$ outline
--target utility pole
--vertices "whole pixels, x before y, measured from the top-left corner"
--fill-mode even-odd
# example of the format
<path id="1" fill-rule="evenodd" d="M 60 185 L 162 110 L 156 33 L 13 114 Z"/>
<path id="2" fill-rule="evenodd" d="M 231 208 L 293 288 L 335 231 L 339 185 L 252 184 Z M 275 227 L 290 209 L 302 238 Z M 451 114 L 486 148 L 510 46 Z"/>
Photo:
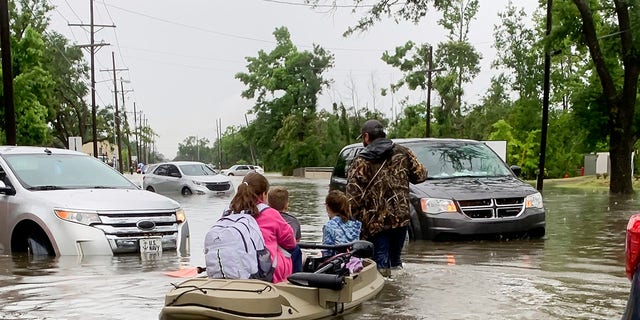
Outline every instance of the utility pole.
<path id="1" fill-rule="evenodd" d="M 93 147 L 93 156 L 98 158 L 97 131 L 97 111 L 95 95 L 95 56 L 96 48 L 110 44 L 106 43 L 95 44 L 95 37 L 94 39 L 95 32 L 94 27 L 98 26 L 102 28 L 107 27 L 115 27 L 115 25 L 94 25 L 94 0 L 90 0 L 90 25 L 82 24 L 67 24 L 70 26 L 78 26 L 82 27 L 86 26 L 90 27 L 90 45 L 79 45 L 80 48 L 89 48 L 91 69 L 91 89 L 92 111 L 92 125 Z"/>
<path id="2" fill-rule="evenodd" d="M 252 164 L 257 165 L 259 164 L 257 163 L 256 162 L 256 158 L 253 146 L 250 142 L 249 145 L 250 151 L 252 158 Z M 247 119 L 247 115 L 245 112 L 245 120 L 247 127 L 249 127 L 248 118 Z"/>
<path id="3" fill-rule="evenodd" d="M 432 75 L 431 73 L 445 70 L 445 68 L 441 68 L 433 69 L 433 65 L 432 59 L 433 57 L 432 46 L 429 46 L 429 51 L 428 70 L 426 70 L 427 74 L 427 96 L 426 119 L 426 133 L 425 137 L 430 137 L 430 128 L 431 106 L 430 104 L 431 100 Z"/>
<path id="4" fill-rule="evenodd" d="M 221 129 L 221 120 L 220 118 L 216 121 L 217 127 L 218 146 L 218 170 L 222 170 L 221 167 L 221 134 L 222 136 Z"/>
<path id="5" fill-rule="evenodd" d="M 2 64 L 3 80 L 3 100 L 4 104 L 5 134 L 7 145 L 17 145 L 17 131 L 15 111 L 14 100 L 13 77 L 12 68 L 11 51 L 8 6 L 8 0 L 0 0 L 0 45 Z"/>
<path id="6" fill-rule="evenodd" d="M 129 69 L 116 69 L 115 62 L 115 54 L 112 50 L 112 69 L 104 69 L 100 71 L 113 71 L 113 80 L 114 90 L 115 100 L 114 98 L 115 106 L 115 112 L 114 116 L 115 120 L 115 132 L 117 143 L 118 171 L 123 174 L 122 164 L 123 166 L 122 159 L 121 142 L 120 123 L 120 119 L 118 103 L 118 97 L 117 84 L 116 71 L 125 71 Z"/>
<path id="7" fill-rule="evenodd" d="M 130 82 L 121 78 L 120 79 L 121 88 L 122 106 L 122 113 L 124 116 L 124 124 L 123 128 L 125 129 L 125 137 L 127 149 L 128 159 L 128 167 L 131 168 L 132 162 L 131 146 L 130 139 L 130 128 L 128 122 L 126 109 L 125 104 L 125 93 L 132 92 L 134 91 L 132 90 L 124 90 L 123 85 L 124 82 Z"/>
<path id="8" fill-rule="evenodd" d="M 141 162 L 140 154 L 139 141 L 139 137 L 137 123 L 137 118 L 136 103 L 134 100 L 134 107 L 133 105 L 134 113 L 134 132 L 136 140 L 136 151 L 137 161 L 135 162 Z"/>
<path id="9" fill-rule="evenodd" d="M 550 59 L 551 55 L 550 48 L 546 47 L 545 49 L 544 64 L 543 95 L 542 125 L 541 130 L 541 141 L 539 162 L 536 189 L 541 192 L 543 188 L 545 166 L 548 120 L 549 99 L 550 91 Z M 547 38 L 551 34 L 552 20 L 552 0 L 547 0 L 546 25 L 546 34 Z"/>
<path id="10" fill-rule="evenodd" d="M 149 153 L 149 148 L 150 146 L 148 141 L 145 141 L 145 163 L 146 163 L 150 162 L 148 161 L 150 156 Z M 144 121 L 145 125 L 144 124 L 145 130 L 146 130 L 148 126 L 148 118 L 145 117 Z M 147 137 L 147 140 L 151 139 L 149 138 L 151 137 Z"/>

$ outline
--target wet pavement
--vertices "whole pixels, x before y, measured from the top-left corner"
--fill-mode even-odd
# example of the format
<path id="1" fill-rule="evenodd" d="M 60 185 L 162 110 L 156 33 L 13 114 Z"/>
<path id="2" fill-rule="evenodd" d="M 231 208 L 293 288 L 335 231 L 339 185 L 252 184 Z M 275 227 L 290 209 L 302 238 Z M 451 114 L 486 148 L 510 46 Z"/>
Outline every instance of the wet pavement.
<path id="1" fill-rule="evenodd" d="M 640 211 L 639 199 L 610 198 L 606 190 L 548 188 L 543 194 L 547 211 L 547 236 L 541 240 L 446 242 L 417 241 L 408 243 L 405 249 L 405 270 L 387 283 L 378 297 L 368 302 L 344 319 L 621 319 L 631 285 L 624 272 L 624 245 L 626 222 L 631 215 Z M 173 252 L 165 252 L 158 258 L 150 259 L 137 255 L 106 257 L 63 257 L 30 262 L 22 257 L 0 256 L 0 319 L 157 319 L 163 304 L 164 295 L 178 279 L 168 277 L 163 273 L 185 267 L 204 265 L 203 238 L 208 228 L 220 215 L 229 202 L 229 197 L 184 196 L 168 195 L 180 202 L 187 212 L 191 231 L 191 256 L 179 257 Z M 271 185 L 281 185 L 290 189 L 291 211 L 300 219 L 304 241 L 320 241 L 321 226 L 327 220 L 323 202 L 328 189 L 328 181 L 271 176 Z M 231 177 L 237 184 L 242 178 Z"/>

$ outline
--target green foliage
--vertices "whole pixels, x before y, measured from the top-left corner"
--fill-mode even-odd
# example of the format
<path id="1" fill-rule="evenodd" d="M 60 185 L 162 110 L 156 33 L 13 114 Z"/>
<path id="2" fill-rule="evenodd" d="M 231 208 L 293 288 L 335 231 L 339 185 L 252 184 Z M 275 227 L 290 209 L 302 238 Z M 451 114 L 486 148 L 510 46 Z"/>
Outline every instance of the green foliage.
<path id="1" fill-rule="evenodd" d="M 27 26 L 22 37 L 13 44 L 12 51 L 14 83 L 14 103 L 17 134 L 17 144 L 22 145 L 46 145 L 50 143 L 50 138 L 47 121 L 48 109 L 53 93 L 54 82 L 50 73 L 43 69 L 44 43 L 41 34 Z M 1 112 L 3 129 L 4 127 L 4 106 Z"/>
<path id="2" fill-rule="evenodd" d="M 257 116 L 247 129 L 247 135 L 254 144 L 256 153 L 266 162 L 277 169 L 288 171 L 299 163 L 309 163 L 318 159 L 315 149 L 304 144 L 318 137 L 309 130 L 308 124 L 316 122 L 317 98 L 323 88 L 329 85 L 329 81 L 322 77 L 322 73 L 333 65 L 334 56 L 315 44 L 312 51 L 299 51 L 291 41 L 289 31 L 284 26 L 274 30 L 277 45 L 271 52 L 259 51 L 257 57 L 247 57 L 247 73 L 237 73 L 235 77 L 248 87 L 241 93 L 244 98 L 256 100 L 252 112 Z M 289 139 L 284 147 L 277 137 Z"/>
<path id="3" fill-rule="evenodd" d="M 209 146 L 210 142 L 207 138 L 199 138 L 194 136 L 190 136 L 183 140 L 183 143 L 179 143 L 177 155 L 174 159 L 176 161 L 197 161 L 205 163 L 214 163 L 214 156 L 215 152 L 213 148 Z"/>

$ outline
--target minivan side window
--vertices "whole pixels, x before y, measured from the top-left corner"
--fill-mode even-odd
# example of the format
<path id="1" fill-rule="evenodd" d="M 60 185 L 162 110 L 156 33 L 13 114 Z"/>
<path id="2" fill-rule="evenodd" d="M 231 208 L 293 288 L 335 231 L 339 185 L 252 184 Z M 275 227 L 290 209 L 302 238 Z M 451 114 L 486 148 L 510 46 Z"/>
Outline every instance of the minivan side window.
<path id="1" fill-rule="evenodd" d="M 333 176 L 338 178 L 342 178 L 346 179 L 347 177 L 348 169 L 351 162 L 362 149 L 361 147 L 356 147 L 350 148 L 344 150 L 340 153 L 338 157 L 337 162 L 334 168 Z"/>

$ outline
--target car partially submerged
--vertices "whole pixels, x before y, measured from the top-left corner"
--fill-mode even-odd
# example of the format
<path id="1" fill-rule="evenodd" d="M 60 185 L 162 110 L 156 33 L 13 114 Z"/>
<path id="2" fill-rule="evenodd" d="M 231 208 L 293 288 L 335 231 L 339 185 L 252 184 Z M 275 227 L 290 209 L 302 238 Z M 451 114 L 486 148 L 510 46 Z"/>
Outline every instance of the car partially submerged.
<path id="1" fill-rule="evenodd" d="M 142 190 L 121 174 L 98 159 L 76 151 L 44 147 L 0 146 L 0 254 L 27 253 L 37 255 L 110 255 L 124 253 L 156 253 L 179 250 L 182 255 L 189 255 L 189 230 L 185 212 L 177 202 L 167 197 Z"/>
<path id="2" fill-rule="evenodd" d="M 520 168 L 516 166 L 508 167 L 500 157 L 483 142 L 473 140 L 459 139 L 416 138 L 392 140 L 411 149 L 418 159 L 428 169 L 428 179 L 422 183 L 410 186 L 411 220 L 409 232 L 412 239 L 429 239 L 434 240 L 467 237 L 494 236 L 525 236 L 536 238 L 545 236 L 545 211 L 541 194 L 533 187 L 519 179 Z M 348 168 L 351 162 L 364 147 L 359 143 L 346 146 L 341 151 L 331 177 L 330 188 L 344 190 L 346 186 Z"/>
<path id="3" fill-rule="evenodd" d="M 154 192 L 165 193 L 174 193 L 178 192 L 184 195 L 190 195 L 194 194 L 203 195 L 230 195 L 234 191 L 232 182 L 227 176 L 217 173 L 209 166 L 201 162 L 191 161 L 174 161 L 170 162 L 156 164 L 153 169 L 143 176 L 143 189 Z"/>

